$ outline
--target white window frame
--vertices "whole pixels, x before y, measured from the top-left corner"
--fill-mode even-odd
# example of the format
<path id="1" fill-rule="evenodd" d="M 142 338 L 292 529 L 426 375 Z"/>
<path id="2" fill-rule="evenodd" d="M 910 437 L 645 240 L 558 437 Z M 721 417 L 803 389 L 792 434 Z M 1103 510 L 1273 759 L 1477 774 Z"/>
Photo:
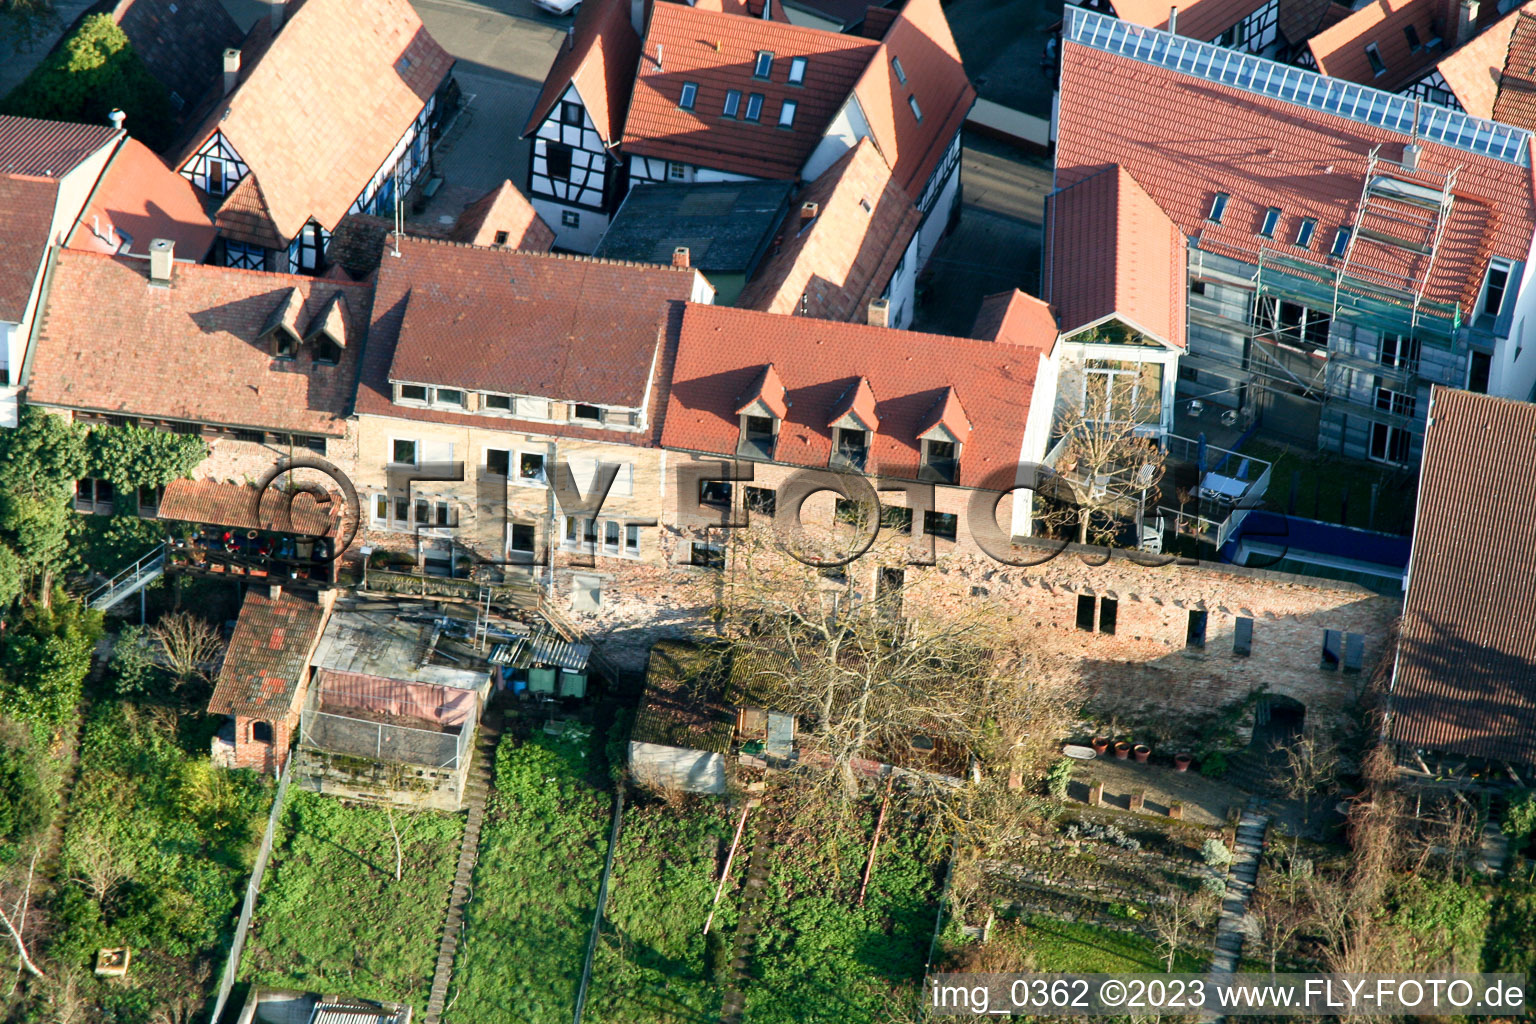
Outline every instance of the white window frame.
<path id="1" fill-rule="evenodd" d="M 803 85 L 807 66 L 807 58 L 798 56 L 791 59 L 787 82 L 791 85 Z"/>
<path id="2" fill-rule="evenodd" d="M 548 486 L 548 478 L 549 468 L 547 462 L 547 451 L 525 448 L 515 450 L 513 463 L 511 467 L 514 473 L 509 479 L 518 486 L 543 488 Z M 525 477 L 522 472 L 522 460 L 529 456 L 535 457 L 541 460 L 541 468 L 539 474 L 535 477 Z"/>

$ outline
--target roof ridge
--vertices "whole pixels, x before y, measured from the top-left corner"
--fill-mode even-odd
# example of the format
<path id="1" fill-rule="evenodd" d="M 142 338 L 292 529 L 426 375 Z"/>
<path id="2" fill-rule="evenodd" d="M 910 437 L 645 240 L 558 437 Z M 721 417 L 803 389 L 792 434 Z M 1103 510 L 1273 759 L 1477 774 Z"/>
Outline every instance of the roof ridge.
<path id="1" fill-rule="evenodd" d="M 301 274 L 261 270 L 252 268 L 225 266 L 177 260 L 175 273 L 191 272 L 196 273 L 258 275 L 275 281 L 279 280 L 313 285 L 324 284 L 362 288 L 370 287 L 368 282 Z M 149 257 L 132 253 L 114 252 L 105 252 L 89 249 L 62 248 L 58 256 L 64 259 L 87 258 L 118 263 L 137 269 L 139 264 L 148 267 Z"/>
<path id="2" fill-rule="evenodd" d="M 901 335 L 911 339 L 935 339 L 947 342 L 957 342 L 997 350 L 996 342 L 960 336 L 873 325 L 858 321 L 849 321 L 771 312 L 757 309 L 694 302 L 690 300 L 685 303 L 685 313 L 696 308 L 722 311 L 728 315 L 767 318 L 782 322 L 801 321 L 830 325 L 835 329 L 850 329 L 868 332 L 888 332 Z M 1025 351 L 1034 347 L 1023 345 L 1013 345 L 1008 348 L 1014 351 Z"/>
<path id="3" fill-rule="evenodd" d="M 602 265 L 635 267 L 650 270 L 662 270 L 692 273 L 698 269 L 692 266 L 680 267 L 669 264 L 612 259 L 576 253 L 520 249 L 509 249 L 504 246 L 486 246 L 445 238 L 404 234 L 403 238 L 410 241 L 464 248 L 480 251 L 496 252 Z M 386 241 L 397 232 L 386 232 Z"/>

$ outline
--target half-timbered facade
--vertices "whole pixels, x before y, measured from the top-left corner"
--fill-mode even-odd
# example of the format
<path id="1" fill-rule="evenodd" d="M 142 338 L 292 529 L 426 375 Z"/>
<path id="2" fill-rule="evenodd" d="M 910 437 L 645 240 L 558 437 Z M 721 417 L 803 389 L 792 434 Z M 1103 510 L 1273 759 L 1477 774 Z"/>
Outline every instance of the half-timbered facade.
<path id="1" fill-rule="evenodd" d="M 450 91 L 452 58 L 433 40 L 405 0 L 329 0 L 306 0 L 282 26 L 261 20 L 248 36 L 243 51 L 226 53 L 224 91 L 204 102 L 198 124 L 172 162 L 179 172 L 214 201 L 221 240 L 213 261 L 234 267 L 305 273 L 324 271 L 330 234 L 347 213 L 389 214 L 398 198 L 415 184 L 429 165 L 431 129 Z M 347 90 L 307 89 L 317 66 L 346 78 Z M 359 17 L 378 28 L 369 34 L 355 31 Z"/>
<path id="2" fill-rule="evenodd" d="M 881 9 L 852 35 L 681 4 L 655 4 L 640 38 L 619 0 L 592 0 L 577 21 L 569 45 L 558 55 L 526 131 L 534 146 L 529 195 L 551 225 L 560 225 L 559 246 L 590 252 L 622 199 L 633 184 L 817 179 L 865 137 L 875 142 L 895 181 L 922 213 L 914 271 L 926 262 L 950 221 L 959 197 L 960 131 L 974 97 L 938 0 L 910 0 L 900 12 Z M 621 79 L 612 72 L 619 54 L 634 73 Z"/>

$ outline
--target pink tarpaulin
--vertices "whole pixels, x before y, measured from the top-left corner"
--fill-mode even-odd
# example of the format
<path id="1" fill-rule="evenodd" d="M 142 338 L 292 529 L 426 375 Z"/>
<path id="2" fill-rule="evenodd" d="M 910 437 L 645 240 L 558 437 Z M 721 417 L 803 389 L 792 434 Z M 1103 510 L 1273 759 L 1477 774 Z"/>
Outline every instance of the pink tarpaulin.
<path id="1" fill-rule="evenodd" d="M 426 683 L 402 681 L 362 674 L 325 670 L 319 670 L 318 681 L 321 710 L 337 714 L 352 710 L 371 714 L 410 718 L 441 727 L 458 727 L 474 719 L 477 711 L 477 694 L 472 691 Z"/>

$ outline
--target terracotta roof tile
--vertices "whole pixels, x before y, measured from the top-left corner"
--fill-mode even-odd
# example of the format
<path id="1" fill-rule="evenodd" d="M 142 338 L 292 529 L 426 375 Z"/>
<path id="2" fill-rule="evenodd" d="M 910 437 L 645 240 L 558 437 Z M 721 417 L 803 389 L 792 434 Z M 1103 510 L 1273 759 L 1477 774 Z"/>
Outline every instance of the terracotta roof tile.
<path id="1" fill-rule="evenodd" d="M 1171 7 L 1178 6 L 1177 34 L 1207 42 L 1211 42 L 1228 29 L 1264 6 L 1269 0 L 1199 0 L 1178 4 L 1165 0 L 1111 0 L 1115 14 L 1119 19 L 1154 28 L 1167 29 Z"/>
<path id="2" fill-rule="evenodd" d="M 1536 765 L 1536 634 L 1529 626 L 1536 618 L 1536 550 L 1516 524 L 1526 522 L 1536 502 L 1536 405 L 1434 387 L 1423 454 L 1411 564 L 1390 703 L 1389 727 L 1393 740 L 1402 745 Z"/>
<path id="3" fill-rule="evenodd" d="M 52 178 L 61 178 L 103 147 L 114 141 L 122 133 L 108 126 L 70 123 L 0 115 L 0 174 Z"/>
<path id="4" fill-rule="evenodd" d="M 763 366 L 748 388 L 737 399 L 736 415 L 744 415 L 759 404 L 781 420 L 788 415 L 788 407 L 785 401 L 785 387 L 774 365 L 770 362 Z"/>
<path id="5" fill-rule="evenodd" d="M 254 173 L 246 175 L 224 199 L 216 212 L 215 221 L 220 232 L 229 239 L 271 249 L 286 249 L 287 243 L 274 222 L 262 189 Z"/>
<path id="6" fill-rule="evenodd" d="M 965 71 L 939 0 L 908 0 L 883 37 L 880 52 L 874 56 L 853 91 L 896 182 L 917 202 L 951 140 L 960 129 L 976 97 Z M 896 73 L 895 59 L 900 62 L 906 82 Z M 912 109 L 911 100 L 915 100 L 921 117 Z"/>
<path id="7" fill-rule="evenodd" d="M 616 145 L 623 134 L 632 83 L 640 50 L 640 40 L 630 20 L 630 0 L 588 0 L 574 19 L 572 34 L 561 46 L 523 130 L 524 137 L 535 132 L 569 88 L 574 86 L 604 145 Z"/>
<path id="8" fill-rule="evenodd" d="M 1279 4 L 1277 25 L 1280 35 L 1294 48 L 1303 47 L 1308 39 L 1323 28 L 1336 23 L 1352 13 L 1349 6 L 1329 0 L 1286 0 Z"/>
<path id="9" fill-rule="evenodd" d="M 58 199 L 59 183 L 53 179 L 0 174 L 0 210 L 6 211 L 0 222 L 0 320 L 18 324 L 25 317 L 28 303 L 48 251 L 53 213 Z"/>
<path id="10" fill-rule="evenodd" d="M 1511 12 L 1439 61 L 1435 67 L 1464 111 L 1477 117 L 1492 118 L 1496 100 L 1501 87 L 1501 74 L 1506 66 L 1513 34 L 1523 14 L 1517 10 Z"/>
<path id="11" fill-rule="evenodd" d="M 327 611 L 310 598 L 285 592 L 276 601 L 254 589 L 246 594 L 208 709 L 213 714 L 249 716 L 270 721 L 282 721 L 291 711 L 308 670 L 308 658 L 318 642 Z"/>
<path id="12" fill-rule="evenodd" d="M 284 25 L 230 95 L 219 98 L 174 162 L 179 168 L 214 131 L 221 132 L 257 179 L 276 235 L 287 243 L 312 216 L 327 230 L 334 228 L 369 183 L 423 107 L 449 73 L 453 60 L 428 33 L 407 0 L 308 0 L 289 11 Z"/>
<path id="13" fill-rule="evenodd" d="M 998 293 L 984 297 L 971 332 L 971 338 L 1035 347 L 1047 351 L 1053 348 L 1058 332 L 1055 314 L 1049 304 L 1017 289 L 1007 292 Z"/>
<path id="14" fill-rule="evenodd" d="M 846 417 L 854 419 L 866 430 L 877 431 L 879 427 L 878 404 L 867 378 L 861 377 L 846 389 L 843 395 L 834 405 L 829 415 L 827 425 L 831 427 L 835 426 Z"/>
<path id="15" fill-rule="evenodd" d="M 1501 122 L 1515 125 L 1531 130 L 1536 130 L 1536 14 L 1521 8 L 1512 33 L 1504 67 L 1499 78 L 1498 92 L 1493 109 L 1493 118 Z"/>
<path id="16" fill-rule="evenodd" d="M 883 158 L 871 140 L 865 138 L 801 192 L 785 220 L 779 249 L 765 261 L 759 273 L 743 290 L 735 305 L 777 313 L 795 313 L 827 319 L 865 320 L 869 302 L 880 297 L 922 219 L 909 197 L 893 180 Z M 817 215 L 808 227 L 801 227 L 801 207 L 808 202 L 817 204 Z"/>
<path id="17" fill-rule="evenodd" d="M 516 187 L 509 180 L 469 205 L 459 216 L 449 236 L 452 240 L 480 246 L 500 245 L 523 250 L 547 251 L 553 246 L 555 234 Z"/>
<path id="18" fill-rule="evenodd" d="M 117 252 L 125 234 L 131 238 L 133 250 L 143 254 L 153 239 L 166 238 L 175 242 L 176 252 L 184 258 L 199 261 L 206 257 L 216 237 L 216 230 L 192 184 L 168 168 L 153 152 L 136 140 L 128 137 L 111 161 L 89 205 L 69 239 L 68 246 L 100 252 Z"/>
<path id="19" fill-rule="evenodd" d="M 1409 136 L 1067 41 L 1064 45 L 1055 179 L 1062 188 L 1119 163 L 1183 232 L 1205 247 L 1256 263 L 1260 246 L 1331 268 L 1328 251 L 1336 227 L 1354 224 L 1370 150 L 1379 145 L 1385 158 L 1399 159 Z M 1529 255 L 1536 219 L 1530 168 L 1422 140 L 1421 174 L 1403 176 L 1423 184 L 1458 166 L 1455 205 L 1429 275 L 1426 299 L 1472 308 L 1490 254 L 1522 262 Z M 1399 248 L 1356 241 L 1350 273 L 1390 285 L 1424 277 L 1428 259 Z M 1260 239 L 1258 232 L 1268 206 L 1278 207 L 1282 213 L 1274 239 Z M 1316 233 L 1308 249 L 1293 245 L 1302 216 L 1316 219 Z M 1231 195 L 1220 225 L 1206 219 L 1217 191 Z"/>
<path id="20" fill-rule="evenodd" d="M 951 410 L 950 422 L 961 428 L 952 411 L 963 405 L 964 423 L 974 425 L 959 460 L 961 486 L 991 485 L 992 474 L 1006 473 L 1011 484 L 1019 460 L 1035 377 L 1043 352 L 1035 349 L 884 328 L 689 303 L 684 310 L 662 442 L 665 447 L 734 457 L 741 429 L 737 410 L 765 365 L 772 364 L 786 386 L 787 415 L 777 438 L 775 462 L 825 468 L 832 451 L 831 413 L 848 390 L 864 377 L 875 397 L 880 428 L 869 448 L 871 471 L 895 478 L 916 479 L 920 451 L 919 434 L 930 426 L 935 411 Z"/>
<path id="21" fill-rule="evenodd" d="M 811 28 L 714 12 L 663 1 L 655 5 L 634 80 L 631 103 L 623 135 L 623 149 L 628 153 L 663 158 L 762 178 L 791 179 L 797 175 L 877 49 L 872 41 Z M 758 51 L 774 53 L 769 80 L 753 77 Z M 728 119 L 721 114 L 728 89 L 741 92 L 739 116 Z M 803 85 L 790 85 L 788 77 L 793 57 L 807 59 Z M 678 107 L 684 82 L 697 84 L 697 97 L 692 111 Z M 798 105 L 791 129 L 777 127 L 784 102 L 793 101 Z M 751 94 L 765 97 L 758 122 L 744 118 Z"/>
<path id="22" fill-rule="evenodd" d="M 338 290 L 348 294 L 352 336 L 363 337 L 369 314 L 369 288 L 306 277 L 176 263 L 170 287 L 150 286 L 147 261 L 67 250 L 59 254 L 43 316 L 26 397 L 30 403 L 95 412 L 304 434 L 343 435 L 358 362 L 355 346 L 348 348 L 337 365 L 318 364 L 303 350 L 295 361 L 273 359 L 270 348 L 257 340 L 276 306 L 295 288 L 306 298 L 301 322 L 308 324 Z"/>
<path id="23" fill-rule="evenodd" d="M 400 240 L 401 258 L 386 260 L 380 268 L 377 305 L 379 318 L 397 311 L 401 319 L 388 378 L 444 386 L 636 408 L 642 406 L 670 302 L 689 299 L 697 271 L 663 266 L 631 264 L 407 238 Z"/>
<path id="24" fill-rule="evenodd" d="M 1179 228 L 1125 169 L 1115 165 L 1101 170 L 1048 197 L 1044 291 L 1060 316 L 1060 329 L 1064 335 L 1113 317 L 1177 349 L 1185 347 L 1185 308 L 1187 291 L 1186 240 Z"/>
<path id="25" fill-rule="evenodd" d="M 1458 0 L 1373 0 L 1347 17 L 1314 35 L 1307 43 L 1321 73 L 1393 92 L 1404 88 L 1426 76 L 1453 45 L 1451 39 L 1457 28 Z M 1377 76 L 1364 48 L 1374 42 L 1386 71 Z M 1496 7 L 1490 4 L 1481 21 L 1479 28 L 1490 24 L 1497 15 Z M 1412 26 L 1421 46 L 1413 48 L 1404 31 Z M 1429 45 L 1434 39 L 1444 39 L 1440 46 Z"/>
<path id="26" fill-rule="evenodd" d="M 244 35 L 218 0 L 119 0 L 112 9 L 112 16 L 152 75 L 183 100 L 182 109 L 189 113 L 209 89 L 216 88 L 222 77 L 222 54 L 225 49 L 239 47 Z"/>
<path id="27" fill-rule="evenodd" d="M 319 504 L 308 491 L 299 491 L 291 499 L 275 487 L 263 491 L 253 485 L 204 480 L 178 479 L 167 483 L 157 511 L 157 519 L 193 523 L 243 530 L 256 530 L 318 537 L 332 535 L 337 528 L 342 503 L 337 499 L 329 507 Z"/>

